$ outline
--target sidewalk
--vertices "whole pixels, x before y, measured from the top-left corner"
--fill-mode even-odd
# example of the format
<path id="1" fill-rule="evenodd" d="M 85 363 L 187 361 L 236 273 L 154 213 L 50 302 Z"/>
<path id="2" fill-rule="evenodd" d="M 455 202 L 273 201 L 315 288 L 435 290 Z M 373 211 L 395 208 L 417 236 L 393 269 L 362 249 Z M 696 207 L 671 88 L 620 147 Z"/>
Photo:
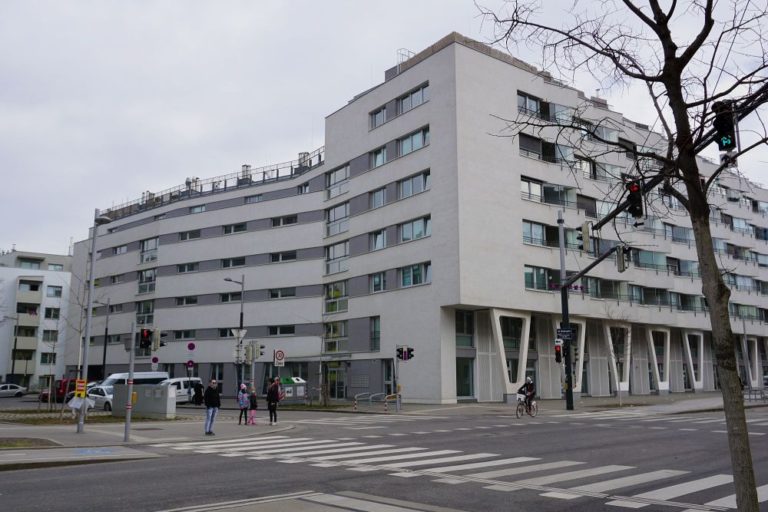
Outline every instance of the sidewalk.
<path id="1" fill-rule="evenodd" d="M 20 438 L 44 440 L 55 447 L 12 449 L 0 450 L 0 471 L 27 467 L 91 463 L 112 460 L 126 460 L 157 457 L 153 454 L 139 449 L 140 445 L 176 442 L 212 440 L 203 436 L 203 417 L 193 408 L 179 407 L 179 420 L 169 421 L 133 422 L 129 442 L 124 443 L 124 423 L 86 423 L 82 433 L 77 433 L 75 424 L 51 426 L 32 426 L 12 423 L 15 415 L 0 411 L 0 439 Z M 659 396 L 622 396 L 620 406 L 618 397 L 583 397 L 575 400 L 573 411 L 566 411 L 564 400 L 539 400 L 543 415 L 550 413 L 582 414 L 587 412 L 631 410 L 641 408 L 651 414 L 674 414 L 722 410 L 722 397 L 719 392 L 703 393 L 678 393 Z M 233 419 L 236 409 L 224 409 L 215 423 L 216 440 L 227 439 L 284 432 L 293 428 L 289 425 L 269 426 L 260 416 L 256 426 L 237 425 Z M 468 414 L 498 414 L 500 407 L 512 409 L 512 405 L 495 403 L 466 403 L 446 405 L 412 404 L 405 403 L 401 415 L 435 415 L 455 413 Z M 380 411 L 351 411 L 348 402 L 343 402 L 344 408 L 338 411 L 319 410 L 323 413 L 338 412 L 354 414 L 397 414 L 392 409 L 387 413 Z M 745 407 L 768 406 L 766 402 L 745 400 Z"/>

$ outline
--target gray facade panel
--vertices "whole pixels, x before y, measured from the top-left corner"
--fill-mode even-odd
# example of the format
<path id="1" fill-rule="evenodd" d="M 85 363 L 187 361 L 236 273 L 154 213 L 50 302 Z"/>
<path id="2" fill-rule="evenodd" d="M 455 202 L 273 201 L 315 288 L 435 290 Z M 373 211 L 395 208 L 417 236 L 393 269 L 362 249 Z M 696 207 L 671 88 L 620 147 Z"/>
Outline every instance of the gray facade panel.
<path id="1" fill-rule="evenodd" d="M 221 268 L 221 264 L 220 260 L 206 260 L 199 262 L 199 271 L 206 271 L 215 270 Z"/>
<path id="2" fill-rule="evenodd" d="M 367 193 L 365 194 L 361 194 L 350 199 L 349 203 L 350 217 L 364 212 L 369 209 L 369 198 Z"/>
<path id="3" fill-rule="evenodd" d="M 246 265 L 251 266 L 262 265 L 270 263 L 270 258 L 269 254 L 257 254 L 255 255 L 251 255 L 246 257 Z"/>
<path id="4" fill-rule="evenodd" d="M 198 296 L 198 304 L 202 306 L 203 305 L 214 305 L 220 303 L 220 298 L 219 294 L 204 294 Z"/>
<path id="5" fill-rule="evenodd" d="M 168 245 L 179 241 L 179 237 L 177 233 L 167 233 L 159 235 L 159 243 L 162 247 L 162 245 Z"/>
<path id="6" fill-rule="evenodd" d="M 175 297 L 167 297 L 155 299 L 155 309 L 162 309 L 176 307 Z"/>
<path id="7" fill-rule="evenodd" d="M 386 204 L 396 201 L 398 197 L 397 184 L 395 181 L 386 185 Z"/>
<path id="8" fill-rule="evenodd" d="M 369 291 L 369 279 L 367 275 L 363 276 L 358 276 L 348 279 L 348 295 L 351 297 L 358 297 L 368 295 Z"/>
<path id="9" fill-rule="evenodd" d="M 397 109 L 397 99 L 393 99 L 386 103 L 386 117 L 387 121 L 393 119 L 398 116 Z"/>
<path id="10" fill-rule="evenodd" d="M 256 231 L 263 230 L 271 228 L 271 218 L 262 218 L 264 219 L 259 219 L 248 221 L 247 226 L 248 231 Z"/>
<path id="11" fill-rule="evenodd" d="M 351 352 L 367 352 L 370 348 L 370 319 L 367 317 L 363 318 L 357 318 L 349 319 L 347 327 L 348 327 L 348 347 Z"/>
<path id="12" fill-rule="evenodd" d="M 223 230 L 221 226 L 214 226 L 210 227 L 207 227 L 200 229 L 201 234 L 201 238 L 212 238 L 220 236 L 223 234 Z"/>
<path id="13" fill-rule="evenodd" d="M 306 223 L 319 222 L 324 221 L 324 215 L 325 215 L 323 210 L 309 210 L 311 211 L 302 212 L 298 214 L 298 219 L 299 223 Z"/>
<path id="14" fill-rule="evenodd" d="M 264 198 L 269 200 L 280 199 L 291 197 L 297 194 L 295 186 L 289 188 L 281 189 L 269 192 L 264 194 Z"/>
<path id="15" fill-rule="evenodd" d="M 387 247 L 392 247 L 398 244 L 398 231 L 396 225 L 391 225 L 386 228 L 386 237 Z"/>
<path id="16" fill-rule="evenodd" d="M 310 247 L 312 248 L 297 249 L 297 255 L 298 259 L 302 260 L 321 259 L 325 257 L 324 247 Z"/>
<path id="17" fill-rule="evenodd" d="M 295 330 L 296 336 L 323 336 L 323 323 L 310 323 L 308 324 L 299 324 L 295 326 Z"/>
<path id="18" fill-rule="evenodd" d="M 367 153 L 354 158 L 349 162 L 350 172 L 350 178 L 353 178 L 369 170 L 370 165 L 369 156 Z"/>
<path id="19" fill-rule="evenodd" d="M 358 256 L 369 252 L 369 234 L 367 233 L 365 234 L 359 235 L 351 238 L 349 242 L 349 250 L 350 256 Z"/>
<path id="20" fill-rule="evenodd" d="M 308 285 L 296 287 L 296 297 L 318 297 L 323 295 L 323 284 L 317 284 L 315 285 Z"/>
<path id="21" fill-rule="evenodd" d="M 387 269 L 386 272 L 386 290 L 393 290 L 399 288 L 398 278 L 398 274 L 397 269 Z"/>
<path id="22" fill-rule="evenodd" d="M 309 189 L 310 193 L 323 191 L 325 188 L 325 174 L 320 175 L 315 177 L 309 180 Z"/>
<path id="23" fill-rule="evenodd" d="M 398 155 L 397 140 L 392 140 L 394 141 L 389 141 L 386 145 L 387 162 L 394 160 Z"/>
<path id="24" fill-rule="evenodd" d="M 157 277 L 166 277 L 173 276 L 178 274 L 177 267 L 176 265 L 167 265 L 165 266 L 159 266 L 156 270 Z"/>

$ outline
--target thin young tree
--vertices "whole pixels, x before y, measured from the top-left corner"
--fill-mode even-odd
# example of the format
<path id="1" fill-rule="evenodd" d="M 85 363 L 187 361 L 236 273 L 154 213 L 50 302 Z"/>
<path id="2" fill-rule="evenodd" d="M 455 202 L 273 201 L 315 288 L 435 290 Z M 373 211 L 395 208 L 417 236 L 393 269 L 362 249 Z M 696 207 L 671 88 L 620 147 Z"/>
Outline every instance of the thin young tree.
<path id="1" fill-rule="evenodd" d="M 522 44 L 540 50 L 542 70 L 570 81 L 585 73 L 600 83 L 602 90 L 640 85 L 648 94 L 648 104 L 657 114 L 658 140 L 639 147 L 629 147 L 603 134 L 601 121 L 584 124 L 577 115 L 551 116 L 547 119 L 519 118 L 505 121 L 513 137 L 529 126 L 571 139 L 580 132 L 601 143 L 606 150 L 630 152 L 641 163 L 632 171 L 644 183 L 661 183 L 665 194 L 673 195 L 687 210 L 692 226 L 702 282 L 702 292 L 707 301 L 713 345 L 724 405 L 738 511 L 758 512 L 758 501 L 735 349 L 737 339 L 731 327 L 729 308 L 730 291 L 717 262 L 710 227 L 710 204 L 707 193 L 719 175 L 731 166 L 725 161 L 703 181 L 696 156 L 711 139 L 714 103 L 730 101 L 736 116 L 754 128 L 748 135 L 742 127 L 740 146 L 734 157 L 766 145 L 768 134 L 762 118 L 768 95 L 768 65 L 766 58 L 765 32 L 768 22 L 766 1 L 736 0 L 725 1 L 705 0 L 574 0 L 554 17 L 551 10 L 546 18 L 534 1 L 509 0 L 496 12 L 478 5 L 479 11 L 494 26 L 494 43 L 512 51 Z"/>

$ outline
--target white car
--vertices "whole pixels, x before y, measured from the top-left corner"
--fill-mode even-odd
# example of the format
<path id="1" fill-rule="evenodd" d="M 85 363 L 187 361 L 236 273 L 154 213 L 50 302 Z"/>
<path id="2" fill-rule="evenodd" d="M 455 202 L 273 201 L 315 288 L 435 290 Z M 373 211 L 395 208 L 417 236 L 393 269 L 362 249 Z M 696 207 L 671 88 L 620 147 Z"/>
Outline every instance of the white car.
<path id="1" fill-rule="evenodd" d="M 6 384 L 0 384 L 0 397 L 21 397 L 27 390 L 27 388 L 16 384 L 8 383 Z"/>
<path id="2" fill-rule="evenodd" d="M 101 409 L 108 411 L 112 411 L 113 393 L 113 386 L 95 386 L 88 390 L 87 398 L 94 401 L 94 408 Z"/>

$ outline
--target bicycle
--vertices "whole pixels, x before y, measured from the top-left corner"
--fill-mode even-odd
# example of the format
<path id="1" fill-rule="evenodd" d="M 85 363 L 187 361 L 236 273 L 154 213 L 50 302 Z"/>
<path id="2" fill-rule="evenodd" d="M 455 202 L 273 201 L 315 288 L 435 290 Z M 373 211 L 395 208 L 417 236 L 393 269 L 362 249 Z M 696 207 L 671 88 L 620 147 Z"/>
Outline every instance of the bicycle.
<path id="1" fill-rule="evenodd" d="M 523 394 L 517 394 L 516 418 L 521 418 L 526 412 L 529 416 L 534 417 L 538 414 L 538 406 L 535 400 L 532 400 L 529 408 L 526 408 L 526 401 L 525 403 L 526 396 Z"/>

